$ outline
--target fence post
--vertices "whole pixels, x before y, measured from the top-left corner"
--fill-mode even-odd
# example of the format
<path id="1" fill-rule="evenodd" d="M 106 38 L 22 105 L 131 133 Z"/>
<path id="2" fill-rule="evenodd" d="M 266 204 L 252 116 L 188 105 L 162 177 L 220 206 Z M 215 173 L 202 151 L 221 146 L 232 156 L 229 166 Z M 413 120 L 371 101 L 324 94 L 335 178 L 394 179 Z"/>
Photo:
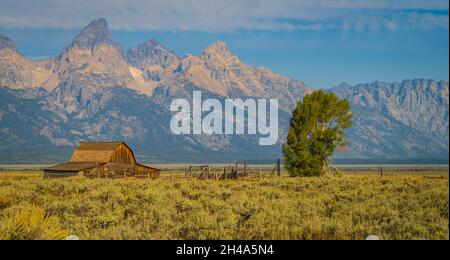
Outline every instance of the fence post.
<path id="1" fill-rule="evenodd" d="M 245 161 L 244 166 L 244 176 L 247 176 L 247 164 Z"/>
<path id="2" fill-rule="evenodd" d="M 281 160 L 279 159 L 277 159 L 277 174 L 279 178 L 281 175 Z"/>

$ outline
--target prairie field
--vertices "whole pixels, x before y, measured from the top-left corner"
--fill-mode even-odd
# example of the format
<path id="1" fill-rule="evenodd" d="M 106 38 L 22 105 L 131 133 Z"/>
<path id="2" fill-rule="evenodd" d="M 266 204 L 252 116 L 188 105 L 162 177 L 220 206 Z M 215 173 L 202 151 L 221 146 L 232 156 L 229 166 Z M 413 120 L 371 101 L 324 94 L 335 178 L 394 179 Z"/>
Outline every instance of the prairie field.
<path id="1" fill-rule="evenodd" d="M 398 176 L 394 178 L 383 178 L 367 175 L 331 175 L 314 178 L 269 177 L 219 181 L 167 178 L 152 180 L 124 179 L 89 179 L 82 177 L 58 179 L 47 179 L 25 176 L 17 176 L 0 179 L 0 239 L 62 239 L 69 235 L 75 235 L 82 239 L 280 239 L 363 239 L 373 234 L 383 239 L 449 239 L 449 182 L 448 177 L 428 178 L 421 176 Z"/>

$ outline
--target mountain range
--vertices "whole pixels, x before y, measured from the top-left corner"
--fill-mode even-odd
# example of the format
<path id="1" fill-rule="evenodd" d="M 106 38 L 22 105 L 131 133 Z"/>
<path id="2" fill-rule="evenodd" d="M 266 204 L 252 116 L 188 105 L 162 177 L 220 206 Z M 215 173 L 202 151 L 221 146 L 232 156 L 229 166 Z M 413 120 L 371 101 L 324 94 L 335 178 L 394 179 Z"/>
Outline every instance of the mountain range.
<path id="1" fill-rule="evenodd" d="M 154 39 L 126 50 L 114 41 L 105 19 L 99 19 L 91 22 L 81 30 L 59 56 L 39 61 L 30 60 L 20 54 L 15 45 L 9 38 L 0 34 L 0 163 L 47 163 L 65 161 L 78 141 L 124 140 L 132 146 L 140 159 L 146 162 L 194 162 L 209 161 L 224 162 L 236 160 L 263 161 L 272 161 L 281 156 L 281 145 L 288 130 L 290 114 L 297 102 L 314 89 L 299 81 L 277 74 L 266 68 L 249 66 L 241 62 L 222 41 L 213 43 L 197 56 L 189 55 L 182 57 L 168 50 Z M 354 115 L 354 124 L 348 131 L 349 144 L 346 149 L 337 153 L 335 158 L 396 159 L 416 158 L 431 159 L 448 159 L 449 144 L 449 89 L 447 81 L 417 79 L 394 83 L 377 82 L 352 86 L 345 83 L 328 90 L 350 101 Z M 280 130 L 280 142 L 272 146 L 258 146 L 257 136 L 241 135 L 173 135 L 169 128 L 172 114 L 169 110 L 170 102 L 177 98 L 191 99 L 193 90 L 201 90 L 204 98 L 277 98 L 280 104 L 279 120 Z"/>

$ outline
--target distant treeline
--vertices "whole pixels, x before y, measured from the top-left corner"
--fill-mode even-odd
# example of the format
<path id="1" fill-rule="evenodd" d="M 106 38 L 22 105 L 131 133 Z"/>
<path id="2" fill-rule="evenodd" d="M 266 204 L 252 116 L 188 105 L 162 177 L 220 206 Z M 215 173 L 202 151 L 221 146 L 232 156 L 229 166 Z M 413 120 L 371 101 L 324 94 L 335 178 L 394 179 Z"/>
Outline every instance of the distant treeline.
<path id="1" fill-rule="evenodd" d="M 334 159 L 333 158 L 332 163 L 337 164 L 351 164 L 372 165 L 376 164 L 387 165 L 396 165 L 400 164 L 403 165 L 407 164 L 420 165 L 426 165 L 449 164 L 449 162 L 448 158 L 444 159 L 391 159 L 381 158 L 379 159 Z"/>

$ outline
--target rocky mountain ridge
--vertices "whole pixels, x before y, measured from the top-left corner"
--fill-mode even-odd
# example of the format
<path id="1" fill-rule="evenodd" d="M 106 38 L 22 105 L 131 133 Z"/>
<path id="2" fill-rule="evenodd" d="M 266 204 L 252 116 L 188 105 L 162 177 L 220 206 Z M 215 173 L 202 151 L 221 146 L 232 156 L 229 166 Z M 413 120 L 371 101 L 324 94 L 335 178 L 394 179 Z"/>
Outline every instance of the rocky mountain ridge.
<path id="1" fill-rule="evenodd" d="M 271 160 L 280 156 L 280 146 L 288 129 L 290 113 L 298 100 L 314 90 L 301 82 L 274 73 L 266 68 L 254 68 L 242 63 L 223 42 L 213 43 L 197 56 L 180 57 L 165 48 L 154 39 L 127 50 L 115 43 L 104 19 L 93 20 L 81 31 L 59 56 L 41 61 L 31 61 L 21 55 L 12 41 L 5 36 L 0 36 L 0 159 L 10 161 L 21 161 L 25 150 L 29 154 L 40 147 L 68 150 L 80 140 L 123 140 L 129 142 L 146 161 L 167 161 L 212 159 L 225 161 L 239 159 L 266 158 Z M 342 85 L 329 90 L 350 100 L 355 116 L 354 126 L 349 130 L 350 145 L 347 152 L 337 154 L 338 158 L 442 158 L 448 155 L 448 82 L 437 82 L 430 80 L 407 80 L 400 83 L 385 83 L 379 82 L 354 86 Z M 169 128 L 171 114 L 168 108 L 173 99 L 181 97 L 190 99 L 193 90 L 201 90 L 203 95 L 220 99 L 231 98 L 278 98 L 280 105 L 280 143 L 270 147 L 259 147 L 255 136 L 241 135 L 201 135 L 179 136 L 172 135 Z"/>

